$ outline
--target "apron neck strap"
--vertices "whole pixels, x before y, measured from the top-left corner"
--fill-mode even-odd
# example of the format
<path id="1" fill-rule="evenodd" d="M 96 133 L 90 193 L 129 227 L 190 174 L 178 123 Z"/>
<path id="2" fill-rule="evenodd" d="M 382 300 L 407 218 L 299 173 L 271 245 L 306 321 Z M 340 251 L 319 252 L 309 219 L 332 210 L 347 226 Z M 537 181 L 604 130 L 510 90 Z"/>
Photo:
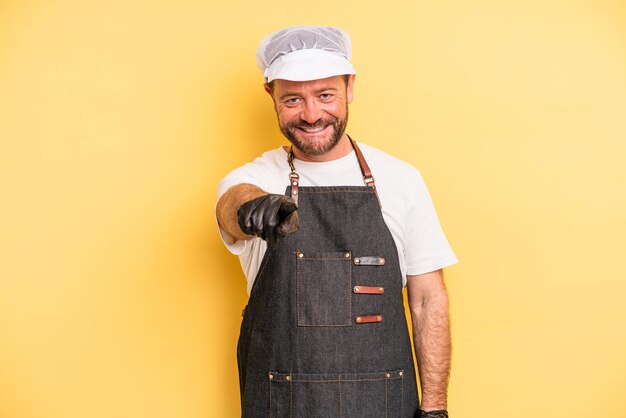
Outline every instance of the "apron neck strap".
<path id="1" fill-rule="evenodd" d="M 351 144 L 355 152 L 363 177 L 364 185 L 371 187 L 374 191 L 381 207 L 382 207 L 377 191 L 374 178 L 368 165 L 362 153 L 355 140 L 354 140 L 348 135 Z M 293 162 L 294 159 L 293 146 L 290 146 L 288 154 L 288 161 L 291 171 L 289 175 L 291 187 L 291 196 L 297 204 L 299 179 L 299 176 L 296 172 Z"/>
<path id="2" fill-rule="evenodd" d="M 362 153 L 355 140 L 353 140 L 348 134 L 348 137 L 356 154 L 357 158 L 361 171 L 363 175 L 363 180 L 366 185 L 373 188 L 375 191 L 375 182 L 370 169 Z"/>

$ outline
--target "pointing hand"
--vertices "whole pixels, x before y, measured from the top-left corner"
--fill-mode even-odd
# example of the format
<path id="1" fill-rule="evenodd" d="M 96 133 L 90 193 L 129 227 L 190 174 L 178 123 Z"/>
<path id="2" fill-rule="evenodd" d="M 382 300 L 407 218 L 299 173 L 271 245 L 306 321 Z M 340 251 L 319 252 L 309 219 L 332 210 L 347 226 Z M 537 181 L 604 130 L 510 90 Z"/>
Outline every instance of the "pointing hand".
<path id="1" fill-rule="evenodd" d="M 238 210 L 238 223 L 242 231 L 249 235 L 256 235 L 267 241 L 269 247 L 273 246 L 282 238 L 289 234 L 297 231 L 299 227 L 299 220 L 296 203 L 293 199 L 285 195 L 273 194 L 267 194 L 244 203 Z"/>

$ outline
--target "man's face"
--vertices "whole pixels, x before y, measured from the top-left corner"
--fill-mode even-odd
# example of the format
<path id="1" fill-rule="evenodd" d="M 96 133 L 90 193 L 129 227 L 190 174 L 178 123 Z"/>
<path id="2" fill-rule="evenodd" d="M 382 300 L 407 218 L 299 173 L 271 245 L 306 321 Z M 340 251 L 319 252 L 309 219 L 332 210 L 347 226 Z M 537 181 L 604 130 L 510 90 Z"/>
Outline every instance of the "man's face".
<path id="1" fill-rule="evenodd" d="M 348 117 L 348 104 L 352 102 L 354 76 L 350 76 L 347 85 L 342 76 L 335 76 L 323 79 L 300 82 L 284 80 L 275 80 L 273 84 L 273 93 L 266 84 L 266 90 L 272 95 L 281 131 L 297 149 L 310 156 L 320 156 L 326 154 L 338 143 L 345 131 Z"/>

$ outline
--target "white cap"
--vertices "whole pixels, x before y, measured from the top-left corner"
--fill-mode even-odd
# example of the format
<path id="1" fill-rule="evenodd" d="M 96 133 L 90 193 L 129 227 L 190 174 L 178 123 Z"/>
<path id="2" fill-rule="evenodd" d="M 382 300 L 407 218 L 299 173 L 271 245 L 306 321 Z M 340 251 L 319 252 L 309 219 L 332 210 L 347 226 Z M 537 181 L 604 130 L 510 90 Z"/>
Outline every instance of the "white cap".
<path id="1" fill-rule="evenodd" d="M 320 79 L 338 75 L 357 74 L 350 62 L 352 52 L 350 36 L 344 31 L 335 27 L 307 26 L 299 26 L 284 29 L 270 34 L 264 37 L 257 52 L 257 64 L 264 74 L 266 83 L 276 79 L 282 79 L 294 81 L 304 81 Z"/>

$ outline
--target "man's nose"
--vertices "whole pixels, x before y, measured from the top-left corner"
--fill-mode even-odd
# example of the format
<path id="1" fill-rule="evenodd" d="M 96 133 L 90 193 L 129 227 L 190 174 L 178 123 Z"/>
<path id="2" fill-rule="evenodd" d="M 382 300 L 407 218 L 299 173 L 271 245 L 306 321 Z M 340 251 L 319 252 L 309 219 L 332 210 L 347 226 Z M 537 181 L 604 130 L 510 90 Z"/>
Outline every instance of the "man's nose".
<path id="1" fill-rule="evenodd" d="M 302 120 L 306 121 L 307 123 L 312 124 L 321 118 L 322 113 L 320 108 L 318 104 L 313 100 L 308 100 L 304 102 L 304 107 L 300 116 Z"/>

